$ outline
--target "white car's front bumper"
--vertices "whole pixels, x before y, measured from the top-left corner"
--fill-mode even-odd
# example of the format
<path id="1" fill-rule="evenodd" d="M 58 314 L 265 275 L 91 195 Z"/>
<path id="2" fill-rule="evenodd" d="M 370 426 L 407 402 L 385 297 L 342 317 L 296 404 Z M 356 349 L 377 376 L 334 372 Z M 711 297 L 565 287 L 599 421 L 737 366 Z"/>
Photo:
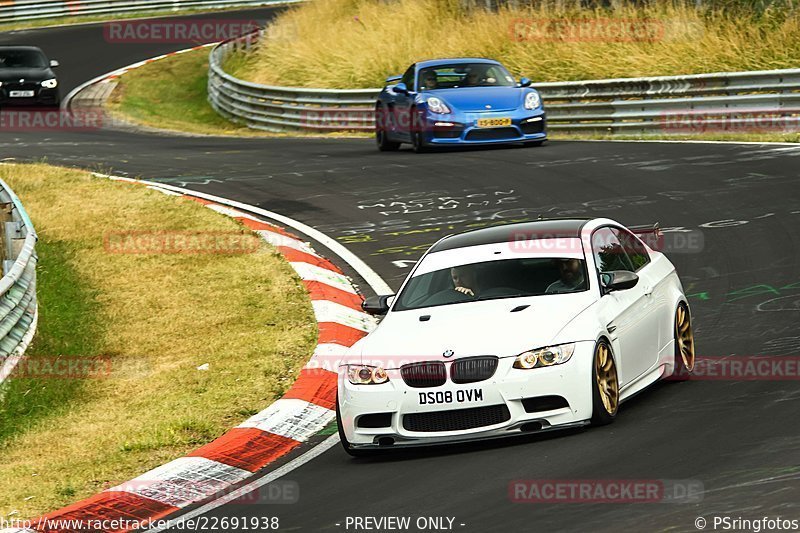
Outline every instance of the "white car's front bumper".
<path id="1" fill-rule="evenodd" d="M 351 446 L 358 448 L 432 444 L 515 435 L 523 432 L 544 430 L 586 424 L 592 416 L 592 389 L 594 382 L 592 373 L 594 342 L 578 342 L 573 356 L 567 363 L 550 367 L 525 370 L 513 368 L 514 357 L 502 357 L 493 376 L 487 380 L 465 384 L 457 384 L 452 381 L 450 371 L 451 361 L 446 361 L 448 379 L 439 387 L 414 388 L 406 384 L 398 370 L 388 370 L 389 382 L 379 385 L 353 385 L 345 378 L 345 372 L 340 372 L 338 393 L 342 427 Z M 451 402 L 430 404 L 430 400 L 447 400 Z"/>

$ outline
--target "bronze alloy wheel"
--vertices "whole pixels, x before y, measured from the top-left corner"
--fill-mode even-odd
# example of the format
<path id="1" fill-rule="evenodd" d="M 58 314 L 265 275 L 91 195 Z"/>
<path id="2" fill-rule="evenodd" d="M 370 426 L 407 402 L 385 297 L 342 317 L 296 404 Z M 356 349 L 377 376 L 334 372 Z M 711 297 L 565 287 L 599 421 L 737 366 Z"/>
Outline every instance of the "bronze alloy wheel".
<path id="1" fill-rule="evenodd" d="M 677 347 L 684 366 L 685 370 L 689 372 L 693 370 L 695 363 L 695 348 L 690 316 L 687 308 L 683 304 L 678 306 L 676 314 L 676 322 L 675 326 Z"/>
<path id="2" fill-rule="evenodd" d="M 619 399 L 619 385 L 615 363 L 607 344 L 603 342 L 597 344 L 595 352 L 595 376 L 600 398 L 604 408 L 609 415 L 614 415 L 617 410 Z"/>

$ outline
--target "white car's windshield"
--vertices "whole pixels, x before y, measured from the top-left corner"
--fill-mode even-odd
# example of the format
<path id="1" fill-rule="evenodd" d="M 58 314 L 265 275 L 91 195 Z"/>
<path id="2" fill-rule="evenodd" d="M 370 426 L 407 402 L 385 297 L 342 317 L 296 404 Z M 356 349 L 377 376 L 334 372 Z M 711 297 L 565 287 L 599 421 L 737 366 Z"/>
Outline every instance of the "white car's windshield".
<path id="1" fill-rule="evenodd" d="M 514 86 L 516 82 L 509 72 L 502 65 L 487 63 L 471 63 L 467 64 L 444 65 L 420 69 L 418 80 L 418 90 L 432 90 L 453 88 L 474 87 Z"/>
<path id="2" fill-rule="evenodd" d="M 573 258 L 520 258 L 474 263 L 436 270 L 413 277 L 397 298 L 394 310 L 398 311 L 467 302 L 504 298 L 534 296 L 584 291 L 588 289 L 585 260 Z"/>

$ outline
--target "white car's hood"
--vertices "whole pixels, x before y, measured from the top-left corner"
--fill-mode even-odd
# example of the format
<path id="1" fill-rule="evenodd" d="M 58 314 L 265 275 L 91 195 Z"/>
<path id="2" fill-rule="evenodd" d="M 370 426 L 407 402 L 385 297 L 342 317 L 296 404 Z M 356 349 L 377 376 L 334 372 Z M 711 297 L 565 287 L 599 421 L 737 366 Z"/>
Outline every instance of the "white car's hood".
<path id="1" fill-rule="evenodd" d="M 595 301 L 589 290 L 581 293 L 503 299 L 455 304 L 389 313 L 374 331 L 354 347 L 357 351 L 353 356 L 361 355 L 365 364 L 368 359 L 378 361 L 387 368 L 395 368 L 410 361 L 429 360 L 445 360 L 444 352 L 450 350 L 454 353 L 449 357 L 454 358 L 478 355 L 514 356 L 526 350 L 546 346 L 553 343 L 557 335 L 567 324 Z M 558 339 L 560 343 L 587 339 Z M 523 309 L 513 312 L 515 308 L 528 305 Z M 427 316 L 431 317 L 426 320 L 419 320 Z"/>

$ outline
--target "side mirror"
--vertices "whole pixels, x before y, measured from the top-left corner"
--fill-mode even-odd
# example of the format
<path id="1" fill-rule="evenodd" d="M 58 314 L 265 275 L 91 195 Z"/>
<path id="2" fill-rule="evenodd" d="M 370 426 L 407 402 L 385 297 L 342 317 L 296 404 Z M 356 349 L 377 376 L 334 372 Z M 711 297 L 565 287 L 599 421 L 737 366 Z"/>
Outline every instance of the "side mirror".
<path id="1" fill-rule="evenodd" d="M 364 302 L 362 302 L 361 306 L 364 311 L 371 315 L 385 315 L 389 310 L 390 304 L 390 300 L 393 299 L 394 295 L 377 295 L 366 298 Z"/>
<path id="2" fill-rule="evenodd" d="M 521 88 L 522 87 L 526 87 L 530 86 L 532 82 L 529 78 L 525 77 L 521 77 L 519 83 Z"/>
<path id="3" fill-rule="evenodd" d="M 50 66 L 51 68 L 55 68 L 60 66 L 60 63 L 56 60 L 50 60 Z"/>
<path id="4" fill-rule="evenodd" d="M 405 83 L 400 82 L 393 86 L 392 90 L 397 93 L 402 94 L 406 94 L 406 96 L 409 92 L 409 91 Z"/>
<path id="5" fill-rule="evenodd" d="M 386 78 L 385 83 L 388 84 L 393 84 L 391 83 L 397 82 L 402 79 L 402 75 L 394 75 Z"/>
<path id="6" fill-rule="evenodd" d="M 601 278 L 601 285 L 604 290 L 604 293 L 621 290 L 626 290 L 632 288 L 637 285 L 639 278 L 637 274 L 629 271 L 617 270 L 619 271 L 602 272 L 600 276 Z"/>

